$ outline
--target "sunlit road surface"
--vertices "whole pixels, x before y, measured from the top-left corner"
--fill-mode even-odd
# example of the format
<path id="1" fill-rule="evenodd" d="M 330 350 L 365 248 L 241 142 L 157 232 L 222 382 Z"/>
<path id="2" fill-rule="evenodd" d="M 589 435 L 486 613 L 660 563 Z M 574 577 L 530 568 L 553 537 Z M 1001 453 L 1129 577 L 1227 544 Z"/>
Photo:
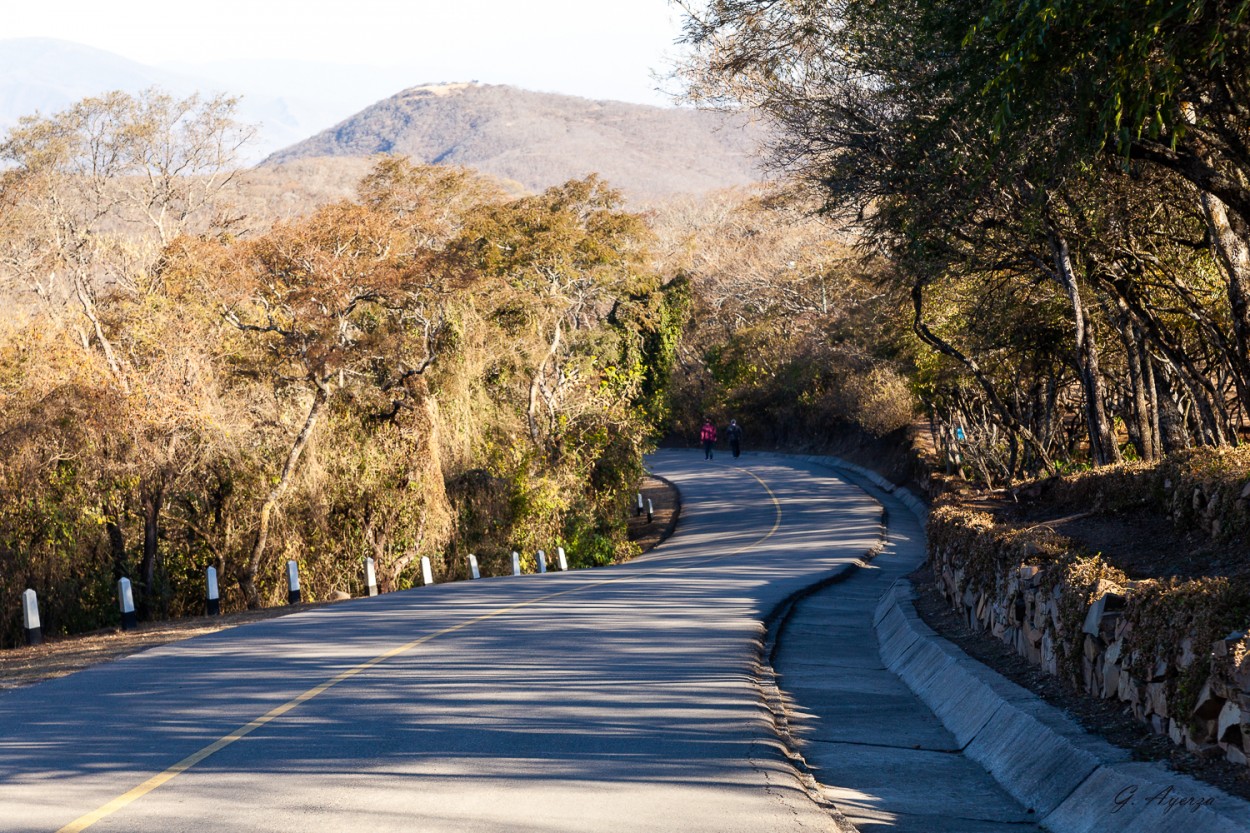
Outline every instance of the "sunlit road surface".
<path id="1" fill-rule="evenodd" d="M 660 452 L 651 461 L 653 470 L 680 485 L 684 511 L 675 536 L 645 557 L 619 567 L 455 583 L 347 602 L 161 647 L 61 679 L 0 694 L 0 831 L 347 831 L 747 831 L 836 830 L 828 813 L 808 798 L 781 753 L 754 677 L 762 619 L 778 601 L 854 560 L 879 540 L 880 506 L 820 468 L 764 457 L 705 461 L 701 452 Z"/>

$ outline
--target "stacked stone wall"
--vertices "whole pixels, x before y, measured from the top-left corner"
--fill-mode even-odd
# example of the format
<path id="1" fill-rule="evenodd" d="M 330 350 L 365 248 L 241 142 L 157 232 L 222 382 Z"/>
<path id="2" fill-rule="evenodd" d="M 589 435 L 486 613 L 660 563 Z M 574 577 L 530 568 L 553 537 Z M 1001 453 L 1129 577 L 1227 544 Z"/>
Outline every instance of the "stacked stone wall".
<path id="1" fill-rule="evenodd" d="M 941 591 L 971 627 L 988 632 L 1052 675 L 1063 677 L 1093 697 L 1118 701 L 1156 732 L 1201 754 L 1218 755 L 1246 766 L 1250 748 L 1250 579 L 1132 580 L 1099 557 L 1043 527 L 1005 529 L 986 514 L 947 504 L 934 509 L 929 519 L 929 560 Z M 1112 483 L 1069 486 L 1074 494 L 1095 487 L 1113 488 L 1131 480 L 1136 496 L 1117 491 L 1119 499 L 1140 500 L 1143 494 L 1167 507 L 1178 523 L 1203 523 L 1218 536 L 1246 526 L 1242 519 L 1250 485 L 1198 484 L 1171 472 L 1115 471 Z"/>

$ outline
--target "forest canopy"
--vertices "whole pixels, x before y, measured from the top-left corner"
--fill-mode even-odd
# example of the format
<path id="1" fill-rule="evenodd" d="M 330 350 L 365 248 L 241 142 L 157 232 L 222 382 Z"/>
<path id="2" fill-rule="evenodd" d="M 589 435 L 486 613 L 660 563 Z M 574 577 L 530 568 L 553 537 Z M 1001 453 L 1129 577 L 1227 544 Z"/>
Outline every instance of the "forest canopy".
<path id="1" fill-rule="evenodd" d="M 908 325 L 920 345 L 909 380 L 948 450 L 969 460 L 988 483 L 1131 458 L 1152 460 L 1175 449 L 1240 443 L 1250 402 L 1250 6 L 1241 0 L 1131 4 L 1067 0 L 902 2 L 870 0 L 717 0 L 682 4 L 691 56 L 683 71 L 690 99 L 714 105 L 757 108 L 775 124 L 774 164 L 807 184 L 826 213 L 855 221 L 864 246 L 888 260 L 895 288 L 909 298 Z"/>

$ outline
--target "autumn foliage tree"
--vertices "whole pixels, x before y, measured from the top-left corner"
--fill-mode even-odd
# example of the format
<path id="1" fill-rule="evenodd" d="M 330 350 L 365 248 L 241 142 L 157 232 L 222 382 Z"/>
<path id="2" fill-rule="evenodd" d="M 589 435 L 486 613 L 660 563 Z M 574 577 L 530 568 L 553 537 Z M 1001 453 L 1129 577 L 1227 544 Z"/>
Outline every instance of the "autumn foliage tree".
<path id="1" fill-rule="evenodd" d="M 11 164 L 0 183 L 0 274 L 14 310 L 0 330 L 0 596 L 11 600 L 27 586 L 39 591 L 49 633 L 103 627 L 115 622 L 114 580 L 129 575 L 148 619 L 202 610 L 204 567 L 217 567 L 228 609 L 272 603 L 281 598 L 281 562 L 297 560 L 308 596 L 361 592 L 363 557 L 374 558 L 384 590 L 411 586 L 419 557 L 430 556 L 442 577 L 463 572 L 463 553 L 478 553 L 484 570 L 501 569 L 509 551 L 564 546 L 574 564 L 604 563 L 633 553 L 624 531 L 624 506 L 656 418 L 656 381 L 667 374 L 681 317 L 648 256 L 649 233 L 607 185 L 591 178 L 511 201 L 496 186 L 463 170 L 426 168 L 398 158 L 381 158 L 360 184 L 359 195 L 271 225 L 230 211 L 231 170 L 211 154 L 239 137 L 227 102 L 177 101 L 154 93 L 144 97 L 106 96 L 17 127 L 3 148 Z M 21 630 L 8 604 L 0 637 L 11 644 Z"/>
<path id="2" fill-rule="evenodd" d="M 884 437 L 913 424 L 915 404 L 906 380 L 913 366 L 910 346 L 897 317 L 905 299 L 885 281 L 886 265 L 880 259 L 864 261 L 837 223 L 811 216 L 811 205 L 796 194 L 776 189 L 734 190 L 655 208 L 650 219 L 668 269 L 682 272 L 688 280 L 691 305 L 676 372 L 667 393 L 674 412 L 669 428 L 677 437 L 696 437 L 702 417 L 710 414 L 722 423 L 736 417 L 756 448 L 832 442 L 838 432 Z"/>

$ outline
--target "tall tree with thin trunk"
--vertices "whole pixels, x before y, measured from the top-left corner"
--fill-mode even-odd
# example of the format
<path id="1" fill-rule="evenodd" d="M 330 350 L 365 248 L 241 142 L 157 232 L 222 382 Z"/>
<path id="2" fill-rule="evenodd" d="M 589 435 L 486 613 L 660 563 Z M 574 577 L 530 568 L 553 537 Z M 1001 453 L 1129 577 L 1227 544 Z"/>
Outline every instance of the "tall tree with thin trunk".
<path id="1" fill-rule="evenodd" d="M 257 607 L 263 602 L 256 582 L 266 554 L 274 518 L 325 413 L 344 384 L 375 375 L 369 372 L 371 362 L 385 352 L 378 320 L 402 308 L 413 297 L 406 292 L 413 266 L 408 242 L 388 216 L 356 205 L 346 203 L 327 207 L 306 220 L 278 226 L 271 233 L 243 247 L 235 262 L 236 301 L 227 307 L 224 314 L 235 327 L 254 336 L 259 355 L 265 355 L 279 393 L 300 414 L 294 436 L 288 440 L 270 487 L 259 507 L 250 552 L 236 575 L 249 607 Z"/>

